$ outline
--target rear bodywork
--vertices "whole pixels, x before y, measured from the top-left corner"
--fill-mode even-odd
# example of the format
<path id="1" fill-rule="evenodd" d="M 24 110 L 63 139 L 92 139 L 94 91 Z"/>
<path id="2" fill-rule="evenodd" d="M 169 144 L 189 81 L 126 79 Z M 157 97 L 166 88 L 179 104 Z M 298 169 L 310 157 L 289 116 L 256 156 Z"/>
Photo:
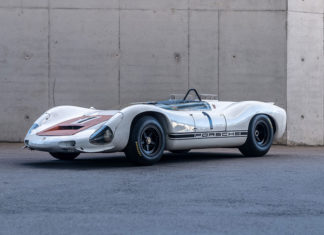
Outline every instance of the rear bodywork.
<path id="1" fill-rule="evenodd" d="M 199 148 L 226 147 L 237 147 L 243 145 L 247 138 L 248 130 L 250 121 L 256 114 L 266 114 L 269 118 L 274 127 L 275 133 L 275 139 L 282 137 L 286 126 L 286 112 L 281 108 L 271 103 L 267 103 L 255 101 L 233 102 L 226 102 L 215 100 L 203 100 L 204 108 L 196 108 L 174 109 L 175 106 L 152 103 L 144 103 L 131 105 L 121 110 L 108 110 L 110 111 L 83 108 L 72 106 L 61 106 L 53 108 L 44 113 L 35 123 L 28 133 L 25 138 L 25 144 L 28 148 L 38 150 L 50 152 L 112 152 L 123 151 L 127 145 L 131 130 L 134 123 L 140 116 L 147 115 L 155 117 L 162 124 L 166 137 L 166 150 L 179 150 Z M 100 145 L 90 143 L 89 137 L 104 125 L 108 126 L 111 130 L 113 134 L 112 142 Z"/>

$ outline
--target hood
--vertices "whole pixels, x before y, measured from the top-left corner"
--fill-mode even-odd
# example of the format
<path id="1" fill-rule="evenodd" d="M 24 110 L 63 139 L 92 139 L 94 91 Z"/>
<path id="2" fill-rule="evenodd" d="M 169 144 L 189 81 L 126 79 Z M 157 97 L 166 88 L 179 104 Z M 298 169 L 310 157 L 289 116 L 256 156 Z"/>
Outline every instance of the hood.
<path id="1" fill-rule="evenodd" d="M 73 135 L 84 130 L 101 123 L 106 121 L 110 119 L 113 115 L 84 115 L 79 117 L 67 120 L 59 123 L 44 130 L 37 133 L 37 135 L 42 136 L 64 136 Z"/>

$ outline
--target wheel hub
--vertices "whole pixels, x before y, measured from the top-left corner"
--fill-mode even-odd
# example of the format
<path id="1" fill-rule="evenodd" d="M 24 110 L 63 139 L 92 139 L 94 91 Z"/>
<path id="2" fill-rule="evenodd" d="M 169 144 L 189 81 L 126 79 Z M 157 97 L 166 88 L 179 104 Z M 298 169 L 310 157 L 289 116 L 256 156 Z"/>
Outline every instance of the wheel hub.
<path id="1" fill-rule="evenodd" d="M 259 135 L 259 131 L 257 129 L 255 132 L 255 136 L 258 137 Z"/>
<path id="2" fill-rule="evenodd" d="M 149 144 L 147 145 L 151 144 L 152 141 L 150 137 L 147 137 L 146 140 L 146 144 Z"/>

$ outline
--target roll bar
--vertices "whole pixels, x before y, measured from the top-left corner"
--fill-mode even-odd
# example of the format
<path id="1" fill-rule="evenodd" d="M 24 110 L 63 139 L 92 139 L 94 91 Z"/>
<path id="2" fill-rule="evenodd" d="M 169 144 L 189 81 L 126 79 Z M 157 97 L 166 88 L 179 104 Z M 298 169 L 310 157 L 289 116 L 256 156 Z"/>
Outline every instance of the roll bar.
<path id="1" fill-rule="evenodd" d="M 199 94 L 196 89 L 192 88 L 190 89 L 189 89 L 183 99 L 184 102 L 191 91 L 192 93 L 192 91 L 195 92 L 195 93 L 198 98 L 200 102 L 201 100 L 201 98 Z"/>

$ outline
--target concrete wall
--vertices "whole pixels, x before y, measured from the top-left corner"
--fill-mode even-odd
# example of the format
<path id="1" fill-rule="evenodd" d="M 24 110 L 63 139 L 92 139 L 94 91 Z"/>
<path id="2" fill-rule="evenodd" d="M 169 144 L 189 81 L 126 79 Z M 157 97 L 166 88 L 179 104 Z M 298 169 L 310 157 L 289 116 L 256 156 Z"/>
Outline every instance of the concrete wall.
<path id="1" fill-rule="evenodd" d="M 323 57 L 323 19 L 324 1 L 306 1 L 290 0 L 288 7 L 288 28 L 287 33 L 288 37 L 287 64 L 287 107 L 288 115 L 287 136 L 288 144 L 298 144 L 323 145 L 324 124 L 323 119 L 323 111 L 324 106 L 323 99 L 324 62 Z"/>
<path id="2" fill-rule="evenodd" d="M 49 107 L 66 104 L 107 109 L 119 107 L 130 102 L 147 100 L 166 99 L 170 93 L 183 93 L 190 87 L 196 88 L 202 93 L 211 93 L 218 94 L 221 100 L 240 100 L 255 99 L 265 101 L 273 101 L 285 108 L 292 103 L 288 96 L 296 94 L 286 85 L 294 82 L 287 78 L 295 78 L 291 73 L 295 69 L 287 70 L 287 57 L 291 44 L 287 43 L 287 19 L 291 18 L 292 6 L 298 8 L 301 0 L 290 6 L 287 14 L 287 0 L 95 0 L 91 1 L 83 0 L 1 0 L 0 5 L 0 88 L 0 141 L 21 141 L 25 133 L 34 120 Z M 290 127 L 287 137 L 292 139 L 296 130 L 295 124 Z M 291 105 L 290 116 L 297 110 Z M 309 9 L 322 7 L 310 4 Z M 317 88 L 322 84 L 310 83 Z M 314 104 L 323 106 L 323 102 Z M 318 120 L 323 120 L 323 116 L 319 116 Z M 300 124 L 297 119 L 296 126 Z"/>

